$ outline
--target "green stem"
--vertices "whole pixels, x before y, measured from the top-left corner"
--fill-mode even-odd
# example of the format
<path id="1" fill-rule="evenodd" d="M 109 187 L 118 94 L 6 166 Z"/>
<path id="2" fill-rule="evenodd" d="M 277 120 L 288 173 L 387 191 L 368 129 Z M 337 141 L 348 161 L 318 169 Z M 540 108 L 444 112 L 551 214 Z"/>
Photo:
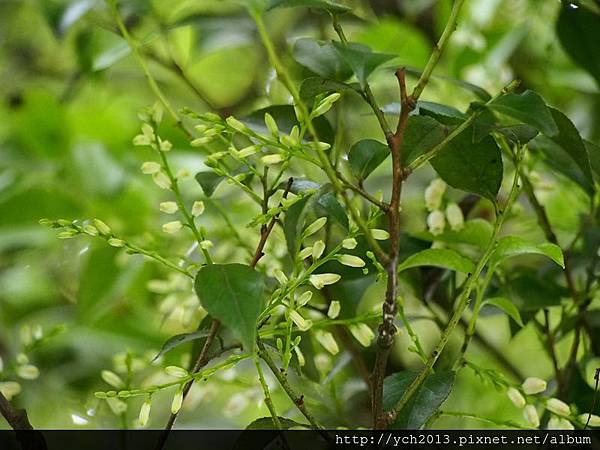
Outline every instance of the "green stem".
<path id="1" fill-rule="evenodd" d="M 282 429 L 281 424 L 277 413 L 274 406 L 270 393 L 269 388 L 264 377 L 264 376 L 259 357 L 255 354 L 254 360 L 258 375 L 263 391 L 266 404 L 272 417 L 273 423 L 276 429 Z"/>
<path id="2" fill-rule="evenodd" d="M 529 427 L 525 427 L 513 421 L 504 421 L 478 416 L 474 414 L 470 413 L 461 412 L 453 411 L 440 411 L 436 414 L 437 418 L 441 416 L 456 417 L 471 419 L 491 424 L 493 425 L 516 429 L 529 430 L 534 429 Z"/>

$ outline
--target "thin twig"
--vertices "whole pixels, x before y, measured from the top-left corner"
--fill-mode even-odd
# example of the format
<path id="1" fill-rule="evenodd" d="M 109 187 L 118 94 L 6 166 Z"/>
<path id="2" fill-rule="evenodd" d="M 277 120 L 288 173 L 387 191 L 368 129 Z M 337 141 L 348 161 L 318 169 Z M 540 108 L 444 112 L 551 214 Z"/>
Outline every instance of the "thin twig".
<path id="1" fill-rule="evenodd" d="M 24 409 L 19 410 L 15 409 L 12 405 L 0 391 L 0 412 L 10 426 L 16 431 L 20 431 L 33 430 L 33 428 Z"/>

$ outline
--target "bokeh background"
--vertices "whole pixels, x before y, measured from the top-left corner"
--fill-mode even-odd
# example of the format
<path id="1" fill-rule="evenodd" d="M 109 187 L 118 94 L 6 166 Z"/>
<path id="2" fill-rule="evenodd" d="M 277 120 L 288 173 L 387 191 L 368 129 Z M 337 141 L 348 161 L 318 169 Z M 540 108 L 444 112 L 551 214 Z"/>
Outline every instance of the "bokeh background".
<path id="1" fill-rule="evenodd" d="M 152 377 L 148 362 L 166 339 L 173 334 L 195 330 L 201 317 L 192 293 L 155 264 L 90 239 L 57 240 L 56 233 L 37 224 L 40 218 L 86 219 L 99 217 L 126 239 L 162 250 L 166 255 L 185 254 L 190 242 L 161 234 L 158 204 L 165 196 L 138 168 L 151 155 L 149 150 L 131 145 L 139 129 L 138 111 L 156 100 L 102 0 L 0 0 L 0 352 L 5 366 L 0 381 L 16 378 L 9 372 L 23 352 L 41 373 L 35 380 L 19 379 L 23 391 L 14 397 L 15 404 L 26 408 L 34 425 L 48 428 L 109 427 L 130 426 L 139 411 L 133 407 L 124 417 L 113 414 L 92 392 L 106 389 L 99 371 L 124 364 L 127 358 Z M 286 92 L 275 79 L 251 19 L 236 2 L 217 0 L 124 0 L 118 3 L 129 29 L 140 42 L 151 71 L 174 106 L 241 116 L 264 106 L 289 102 Z M 467 0 L 456 33 L 436 73 L 472 82 L 494 92 L 514 78 L 542 94 L 548 103 L 566 112 L 587 139 L 600 142 L 600 95 L 594 78 L 573 63 L 562 48 L 554 28 L 561 2 L 545 0 Z M 398 54 L 394 64 L 423 68 L 452 4 L 445 0 L 349 0 L 357 14 L 343 22 L 350 39 L 382 52 Z M 195 392 L 178 425 L 188 427 L 240 427 L 268 412 L 260 403 L 261 393 L 250 377 L 224 374 Z M 257 211 L 234 190 L 224 187 L 209 201 L 203 225 L 214 244 L 216 260 L 242 260 L 253 246 L 257 231 L 244 226 Z M 507 317 L 496 315 L 484 318 L 487 338 L 522 375 L 549 377 L 553 368 L 533 330 L 527 327 L 511 338 Z M 267 15 L 269 30 L 298 80 L 306 71 L 289 56 L 289 46 L 300 36 L 334 38 L 328 17 L 299 9 L 281 9 Z M 492 417 L 521 420 L 521 413 L 500 393 L 465 372 L 447 403 L 449 409 L 466 410 Z M 567 238 L 585 205 L 576 189 L 564 189 L 549 180 L 545 199 L 561 233 Z M 193 173 L 203 167 L 204 156 L 174 127 L 165 125 L 161 133 L 173 142 L 172 165 Z M 358 103 L 346 109 L 343 147 L 362 137 L 381 137 L 367 107 Z M 425 226 L 421 192 L 432 174 L 427 172 L 410 185 L 405 198 L 408 221 L 415 230 Z M 452 84 L 433 82 L 423 97 L 465 109 L 473 98 Z M 390 68 L 376 72 L 372 84 L 382 105 L 396 103 L 397 88 Z M 348 383 L 343 397 L 332 404 L 323 405 L 344 420 L 355 402 L 365 401 L 360 388 Z M 150 426 L 161 427 L 168 413 L 169 397 L 155 403 Z M 440 336 L 430 321 L 414 322 L 429 346 Z M 519 232 L 540 239 L 541 235 L 532 216 L 519 224 Z M 204 196 L 192 177 L 183 184 L 184 194 L 190 201 Z M 463 418 L 439 420 L 435 426 L 486 426 Z M 400 344 L 395 360 L 399 366 L 417 367 L 413 355 L 402 354 Z M 190 349 L 184 346 L 170 353 L 169 358 L 177 363 L 189 358 Z M 367 305 L 382 297 L 380 288 L 368 289 L 363 300 Z M 480 363 L 503 370 L 497 359 L 481 351 Z M 235 237 L 221 214 L 225 210 L 239 234 Z M 374 187 L 386 180 L 383 168 L 372 183 Z"/>

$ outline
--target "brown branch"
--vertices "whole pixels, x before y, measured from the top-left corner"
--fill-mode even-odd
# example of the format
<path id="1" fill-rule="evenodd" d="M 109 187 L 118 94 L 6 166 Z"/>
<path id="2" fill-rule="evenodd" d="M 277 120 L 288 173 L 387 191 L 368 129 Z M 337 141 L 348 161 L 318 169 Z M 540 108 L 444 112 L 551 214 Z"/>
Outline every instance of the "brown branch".
<path id="1" fill-rule="evenodd" d="M 0 412 L 10 426 L 16 431 L 28 431 L 33 430 L 33 428 L 29 421 L 26 411 L 24 409 L 16 410 L 12 405 L 0 391 Z"/>

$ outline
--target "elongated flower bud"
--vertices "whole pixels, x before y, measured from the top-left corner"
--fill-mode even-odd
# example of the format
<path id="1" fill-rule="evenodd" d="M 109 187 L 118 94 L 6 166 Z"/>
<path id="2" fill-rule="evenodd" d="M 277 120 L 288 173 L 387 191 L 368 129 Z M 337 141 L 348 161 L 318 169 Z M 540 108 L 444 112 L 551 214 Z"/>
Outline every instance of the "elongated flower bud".
<path id="1" fill-rule="evenodd" d="M 178 206 L 176 202 L 170 201 L 166 201 L 168 202 L 161 202 L 159 206 L 160 211 L 167 214 L 173 214 L 177 212 L 178 210 Z"/>
<path id="2" fill-rule="evenodd" d="M 385 240 L 389 239 L 389 234 L 386 230 L 378 229 L 372 229 L 370 230 L 372 237 L 376 240 Z"/>
<path id="3" fill-rule="evenodd" d="M 158 172 L 161 170 L 161 166 L 159 163 L 152 161 L 146 161 L 141 165 L 141 169 L 142 173 L 147 174 L 153 174 Z"/>
<path id="4" fill-rule="evenodd" d="M 460 231 L 464 226 L 464 217 L 462 211 L 459 206 L 455 203 L 449 203 L 446 208 L 446 218 L 450 227 L 454 231 Z"/>
<path id="5" fill-rule="evenodd" d="M 273 271 L 273 275 L 281 285 L 285 285 L 288 281 L 288 279 L 284 272 L 280 269 L 276 269 Z"/>
<path id="6" fill-rule="evenodd" d="M 0 391 L 4 396 L 9 401 L 21 392 L 21 386 L 19 383 L 12 381 L 6 381 L 4 382 L 0 382 Z"/>
<path id="7" fill-rule="evenodd" d="M 354 255 L 345 254 L 343 255 L 338 256 L 338 261 L 342 264 L 351 267 L 355 267 L 359 268 L 365 266 L 365 262 L 359 257 Z"/>
<path id="8" fill-rule="evenodd" d="M 151 144 L 151 139 L 147 136 L 143 134 L 139 134 L 134 137 L 132 143 L 133 141 L 133 145 L 138 146 L 147 146 Z"/>
<path id="9" fill-rule="evenodd" d="M 322 100 L 312 112 L 312 117 L 317 117 L 326 113 L 340 97 L 342 95 L 339 93 L 333 93 Z"/>
<path id="10" fill-rule="evenodd" d="M 284 159 L 284 156 L 281 154 L 273 154 L 269 155 L 266 155 L 261 158 L 262 163 L 266 165 L 273 165 L 281 163 Z"/>
<path id="11" fill-rule="evenodd" d="M 298 255 L 301 260 L 303 260 L 312 255 L 312 253 L 313 249 L 311 245 L 310 247 L 306 247 L 301 250 Z"/>
<path id="12" fill-rule="evenodd" d="M 171 406 L 171 413 L 173 414 L 177 414 L 181 408 L 183 401 L 183 393 L 180 387 L 173 398 Z"/>
<path id="13" fill-rule="evenodd" d="M 179 231 L 183 226 L 182 222 L 177 220 L 178 221 L 173 221 L 163 224 L 162 228 L 163 232 L 171 234 L 173 234 Z"/>
<path id="14" fill-rule="evenodd" d="M 579 421 L 584 424 L 588 423 L 588 416 L 589 418 L 589 425 L 593 427 L 600 427 L 600 416 L 592 414 L 584 413 L 585 414 L 580 414 L 578 417 Z"/>
<path id="15" fill-rule="evenodd" d="M 511 387 L 507 391 L 507 395 L 513 404 L 519 408 L 523 408 L 524 407 L 526 403 L 525 399 L 520 392 L 516 389 Z"/>
<path id="16" fill-rule="evenodd" d="M 102 221 L 98 219 L 93 219 L 92 221 L 94 226 L 95 226 L 99 233 L 106 236 L 107 235 L 111 235 L 112 233 L 111 228 L 106 224 Z"/>
<path id="17" fill-rule="evenodd" d="M 315 333 L 315 337 L 319 342 L 327 351 L 333 355 L 337 354 L 339 352 L 339 348 L 335 339 L 330 332 L 320 330 Z"/>
<path id="18" fill-rule="evenodd" d="M 162 189 L 170 189 L 172 184 L 170 179 L 166 174 L 161 171 L 157 172 L 152 175 L 153 182 Z"/>
<path id="19" fill-rule="evenodd" d="M 304 319 L 297 311 L 293 310 L 289 312 L 289 315 L 291 319 L 301 331 L 306 331 L 311 328 L 312 324 L 312 321 Z"/>
<path id="20" fill-rule="evenodd" d="M 110 246 L 118 248 L 124 247 L 126 243 L 125 242 L 124 240 L 116 238 L 111 238 L 107 241 Z"/>
<path id="21" fill-rule="evenodd" d="M 188 376 L 188 371 L 185 369 L 181 367 L 177 366 L 169 366 L 165 368 L 165 372 L 169 375 L 179 378 L 183 378 L 187 376 Z"/>
<path id="22" fill-rule="evenodd" d="M 150 414 L 151 408 L 151 400 L 149 397 L 142 405 L 140 409 L 139 416 L 139 422 L 141 426 L 146 426 L 148 422 Z"/>
<path id="23" fill-rule="evenodd" d="M 326 285 L 333 284 L 340 280 L 341 276 L 339 274 L 329 273 L 322 274 L 311 275 L 309 278 L 310 283 L 317 289 L 322 289 Z"/>
<path id="24" fill-rule="evenodd" d="M 550 411 L 557 415 L 562 416 L 570 416 L 570 409 L 569 405 L 562 401 L 556 398 L 550 398 L 546 404 L 546 408 Z"/>
<path id="25" fill-rule="evenodd" d="M 296 305 L 297 303 L 298 307 L 302 307 L 306 305 L 311 299 L 313 295 L 311 291 L 307 291 L 303 293 L 296 299 Z"/>
<path id="26" fill-rule="evenodd" d="M 101 373 L 101 378 L 108 384 L 116 388 L 121 388 L 125 385 L 123 381 L 120 376 L 113 372 L 108 370 L 103 370 Z"/>
<path id="27" fill-rule="evenodd" d="M 529 377 L 523 382 L 522 387 L 525 394 L 529 395 L 536 394 L 542 392 L 546 389 L 547 385 L 546 381 L 539 378 L 533 377 Z"/>
<path id="28" fill-rule="evenodd" d="M 306 228 L 304 232 L 304 236 L 307 237 L 312 235 L 319 231 L 326 223 L 327 222 L 327 218 L 325 217 L 321 217 L 317 219 Z"/>
<path id="29" fill-rule="evenodd" d="M 356 239 L 352 238 L 347 238 L 342 241 L 342 247 L 346 249 L 352 249 L 356 248 L 357 244 L 357 243 Z"/>
<path id="30" fill-rule="evenodd" d="M 204 213 L 205 207 L 203 201 L 195 201 L 192 206 L 192 208 L 191 212 L 194 217 L 197 217 Z"/>
<path id="31" fill-rule="evenodd" d="M 552 417 L 548 422 L 547 427 L 547 429 L 552 430 L 573 430 L 574 428 L 573 424 L 567 420 L 563 418 Z"/>
<path id="32" fill-rule="evenodd" d="M 443 196 L 447 186 L 443 180 L 436 178 L 428 186 L 425 191 L 425 204 L 426 208 L 430 211 L 436 210 L 440 208 Z"/>
<path id="33" fill-rule="evenodd" d="M 264 120 L 265 124 L 267 128 L 270 132 L 272 136 L 277 138 L 279 135 L 279 130 L 276 122 L 273 117 L 269 113 L 265 113 Z"/>
<path id="34" fill-rule="evenodd" d="M 325 249 L 325 245 L 323 241 L 322 240 L 318 240 L 313 244 L 312 251 L 312 258 L 315 260 L 319 259 L 322 255 Z"/>
<path id="35" fill-rule="evenodd" d="M 327 314 L 328 317 L 332 319 L 336 319 L 338 317 L 341 310 L 341 306 L 339 301 L 332 301 L 329 306 Z"/>
<path id="36" fill-rule="evenodd" d="M 361 345 L 365 347 L 369 347 L 374 338 L 374 334 L 370 327 L 363 323 L 358 324 L 349 326 L 349 330 L 354 337 Z"/>
<path id="37" fill-rule="evenodd" d="M 434 210 L 436 211 L 431 212 L 427 218 L 427 223 L 429 231 L 435 236 L 439 235 L 444 232 L 445 222 L 445 218 L 443 213 L 438 210 Z"/>
<path id="38" fill-rule="evenodd" d="M 249 130 L 247 126 L 232 116 L 231 116 L 226 119 L 227 124 L 232 128 L 237 131 L 244 134 L 248 132 Z"/>
<path id="39" fill-rule="evenodd" d="M 529 404 L 525 406 L 523 413 L 523 415 L 528 424 L 535 428 L 538 428 L 540 423 L 539 416 L 535 407 L 535 406 Z"/>

